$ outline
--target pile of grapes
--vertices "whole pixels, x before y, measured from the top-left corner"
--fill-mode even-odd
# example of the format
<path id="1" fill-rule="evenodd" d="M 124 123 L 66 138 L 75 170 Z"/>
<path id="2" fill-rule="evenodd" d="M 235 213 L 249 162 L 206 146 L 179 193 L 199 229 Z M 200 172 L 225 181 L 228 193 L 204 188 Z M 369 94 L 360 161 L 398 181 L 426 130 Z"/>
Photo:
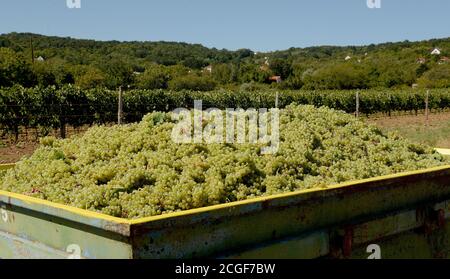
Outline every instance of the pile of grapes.
<path id="1" fill-rule="evenodd" d="M 82 135 L 67 140 L 57 140 L 53 138 L 43 138 L 40 146 L 32 156 L 22 159 L 15 168 L 7 171 L 1 179 L 0 189 L 124 218 L 138 218 L 258 197 L 304 189 L 324 187 L 342 182 L 437 166 L 446 164 L 444 158 L 428 147 L 407 141 L 394 134 L 384 135 L 378 128 L 366 124 L 350 115 L 324 107 L 300 106 L 293 104 L 280 111 L 280 146 L 276 154 L 261 155 L 262 144 L 212 144 L 200 143 L 184 144 L 176 143 L 171 139 L 172 129 L 176 124 L 171 114 L 157 112 L 146 115 L 140 123 L 111 127 L 95 126 Z"/>

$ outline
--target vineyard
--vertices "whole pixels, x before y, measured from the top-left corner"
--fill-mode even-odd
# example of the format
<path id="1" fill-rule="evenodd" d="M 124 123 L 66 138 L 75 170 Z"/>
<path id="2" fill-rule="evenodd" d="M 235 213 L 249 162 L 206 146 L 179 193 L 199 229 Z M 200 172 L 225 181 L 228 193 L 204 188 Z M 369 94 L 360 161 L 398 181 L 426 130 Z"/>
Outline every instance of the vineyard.
<path id="1" fill-rule="evenodd" d="M 208 92 L 156 90 L 131 90 L 123 92 L 123 120 L 130 123 L 140 121 L 145 114 L 155 111 L 168 112 L 180 107 L 189 108 L 193 106 L 195 100 L 203 100 L 203 107 L 230 108 L 267 108 L 274 107 L 277 103 L 279 108 L 283 108 L 292 103 L 315 105 L 316 107 L 325 106 L 350 113 L 354 113 L 356 108 L 356 96 L 358 91 L 359 113 L 363 114 L 384 113 L 389 114 L 394 111 L 419 111 L 425 108 L 427 99 L 425 90 L 412 90 L 367 90 L 357 91 L 353 90 L 337 91 L 275 91 L 251 92 L 219 90 Z M 118 91 L 102 89 L 82 90 L 72 86 L 66 86 L 60 89 L 52 87 L 44 88 L 24 88 L 16 85 L 15 87 L 0 89 L 0 128 L 4 134 L 13 134 L 17 137 L 22 128 L 36 128 L 44 135 L 51 129 L 60 129 L 64 138 L 65 126 L 79 127 L 85 125 L 112 123 L 117 121 Z M 450 91 L 446 89 L 429 90 L 428 109 L 433 110 L 442 110 L 450 108 Z"/>

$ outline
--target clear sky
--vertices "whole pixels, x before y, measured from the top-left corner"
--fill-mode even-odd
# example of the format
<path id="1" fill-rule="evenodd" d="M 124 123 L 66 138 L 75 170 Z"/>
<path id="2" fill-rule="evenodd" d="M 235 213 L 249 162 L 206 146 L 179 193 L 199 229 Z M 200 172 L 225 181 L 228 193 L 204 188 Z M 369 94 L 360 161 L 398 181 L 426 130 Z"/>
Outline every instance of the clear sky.
<path id="1" fill-rule="evenodd" d="M 412 41 L 435 38 L 450 37 L 450 0 L 381 0 L 381 9 L 368 9 L 367 0 L 203 0 L 81 0 L 81 9 L 69 9 L 65 0 L 0 0 L 0 33 L 19 32 L 30 32 L 51 35 L 102 40 L 179 41 L 202 44 L 211 47 L 232 49 L 250 48 L 256 51 L 263 51 L 321 45 L 358 45 L 383 42 L 408 40 Z"/>

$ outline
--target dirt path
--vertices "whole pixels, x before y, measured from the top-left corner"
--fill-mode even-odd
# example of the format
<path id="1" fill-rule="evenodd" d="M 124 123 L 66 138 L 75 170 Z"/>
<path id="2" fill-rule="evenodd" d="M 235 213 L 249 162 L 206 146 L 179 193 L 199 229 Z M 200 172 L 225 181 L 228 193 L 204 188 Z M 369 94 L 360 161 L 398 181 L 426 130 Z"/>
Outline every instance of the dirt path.
<path id="1" fill-rule="evenodd" d="M 23 156 L 32 154 L 36 148 L 37 148 L 38 144 L 34 142 L 21 142 L 17 144 L 9 144 L 4 147 L 0 147 L 0 164 L 11 163 L 13 163 L 19 161 Z"/>

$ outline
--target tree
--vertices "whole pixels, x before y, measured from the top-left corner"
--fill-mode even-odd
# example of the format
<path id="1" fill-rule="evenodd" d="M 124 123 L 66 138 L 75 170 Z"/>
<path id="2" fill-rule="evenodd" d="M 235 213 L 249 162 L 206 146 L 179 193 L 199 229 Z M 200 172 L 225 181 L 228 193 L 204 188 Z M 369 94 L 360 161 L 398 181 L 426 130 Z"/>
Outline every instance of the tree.
<path id="1" fill-rule="evenodd" d="M 46 62 L 37 62 L 32 65 L 32 72 L 33 70 L 35 84 L 44 87 L 55 85 L 56 85 L 56 78 L 53 71 L 52 66 L 50 63 Z"/>
<path id="2" fill-rule="evenodd" d="M 283 77 L 281 78 L 283 79 L 288 79 L 292 73 L 292 64 L 288 61 L 285 59 L 274 59 L 270 61 L 270 69 L 274 75 Z"/>
<path id="3" fill-rule="evenodd" d="M 444 65 L 439 65 L 427 72 L 418 80 L 418 82 L 421 87 L 432 88 L 449 88 L 450 86 L 450 64 L 442 64 Z"/>
<path id="4" fill-rule="evenodd" d="M 23 56 L 8 48 L 0 48 L 0 86 L 9 87 L 15 84 L 19 84 L 25 86 L 31 86 L 33 83 L 32 72 L 29 65 L 25 60 Z"/>
<path id="5" fill-rule="evenodd" d="M 137 87 L 141 89 L 164 89 L 168 87 L 168 82 L 170 78 L 169 73 L 166 67 L 159 65 L 154 65 L 154 66 L 147 68 L 145 72 L 139 75 L 135 78 Z"/>
<path id="6" fill-rule="evenodd" d="M 208 64 L 206 61 L 198 57 L 187 57 L 182 63 L 182 65 L 194 69 L 200 69 L 203 67 L 207 66 Z"/>
<path id="7" fill-rule="evenodd" d="M 215 64 L 217 65 L 213 65 L 212 71 L 212 75 L 214 79 L 215 80 L 220 84 L 227 84 L 232 83 L 237 81 L 237 71 L 235 66 L 231 64 Z"/>
<path id="8" fill-rule="evenodd" d="M 341 63 L 337 64 L 328 64 L 314 71 L 309 71 L 305 73 L 303 80 L 306 88 L 311 89 L 350 89 L 367 88 L 367 76 L 362 67 L 357 66 L 349 63 Z"/>
<path id="9" fill-rule="evenodd" d="M 427 64 L 419 64 L 419 65 L 416 69 L 416 75 L 417 77 L 421 77 L 425 72 L 429 70 L 429 68 Z"/>
<path id="10" fill-rule="evenodd" d="M 270 71 L 266 71 L 260 68 L 262 66 L 249 63 L 245 63 L 240 65 L 239 70 L 239 81 L 242 83 L 258 82 L 262 83 L 266 82 L 269 77 L 270 77 L 271 73 Z"/>
<path id="11" fill-rule="evenodd" d="M 293 64 L 292 67 L 292 73 L 288 79 L 284 82 L 283 86 L 287 88 L 294 89 L 299 89 L 303 87 L 304 85 L 303 78 L 304 74 L 307 70 L 307 69 L 304 65 L 300 64 Z"/>
<path id="12" fill-rule="evenodd" d="M 415 82 L 416 78 L 416 71 L 414 67 L 407 64 L 399 61 L 391 60 L 385 59 L 387 60 L 381 60 L 379 66 L 379 70 L 380 74 L 378 80 L 379 86 L 384 87 L 388 87 L 388 88 L 402 85 L 406 85 L 411 86 Z"/>
<path id="13" fill-rule="evenodd" d="M 117 87 L 122 86 L 126 86 L 130 85 L 134 83 L 133 70 L 131 65 L 120 58 L 112 58 L 111 60 L 102 63 L 97 66 L 102 72 L 106 74 L 106 86 L 111 89 L 119 88 Z"/>
<path id="14" fill-rule="evenodd" d="M 81 88 L 86 89 L 101 87 L 105 87 L 107 83 L 107 78 L 105 74 L 100 70 L 96 68 L 92 67 L 88 67 L 83 74 L 80 75 L 76 80 L 75 84 Z"/>
<path id="15" fill-rule="evenodd" d="M 214 89 L 215 89 L 216 85 L 215 81 L 210 78 L 211 77 L 205 76 L 187 75 L 189 76 L 183 76 L 174 78 L 174 79 L 169 82 L 169 88 L 173 90 L 185 90 L 206 91 L 210 91 Z"/>

